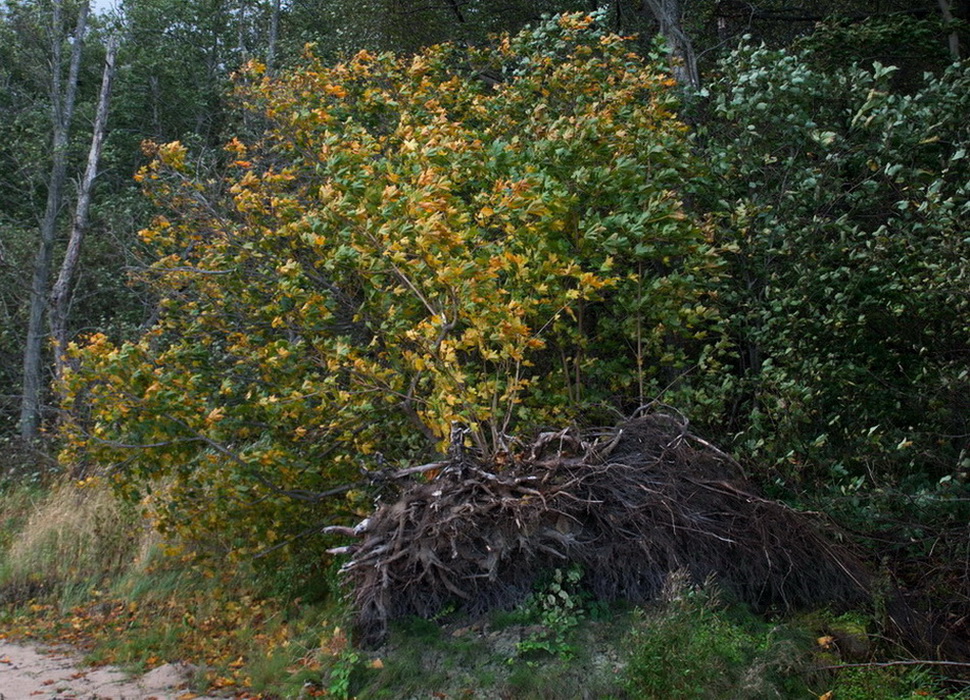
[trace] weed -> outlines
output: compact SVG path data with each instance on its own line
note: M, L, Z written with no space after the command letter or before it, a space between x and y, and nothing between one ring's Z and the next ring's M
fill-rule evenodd
M966 700L969 694L950 695L941 689L935 677L927 670L921 668L873 667L848 668L840 669L832 684L831 691L833 697L842 700L940 700L947 698Z
M358 652L348 648L341 655L330 670L328 690L330 694L341 700L350 700L351 679L361 659Z
M582 570L577 564L565 571L558 568L553 571L551 579L545 586L530 597L523 606L527 618L531 617L537 620L544 629L533 633L526 639L517 644L517 650L522 656L533 652L545 652L564 659L570 658L575 655L575 650L569 639L573 631L585 616L584 602L585 598L579 587L583 575Z

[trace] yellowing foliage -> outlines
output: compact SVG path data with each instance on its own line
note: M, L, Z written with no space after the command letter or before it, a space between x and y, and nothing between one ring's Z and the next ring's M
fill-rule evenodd
M453 420L467 424L477 448L500 452L514 430L573 418L605 405L627 410L667 390L685 395L691 381L714 369L708 335L717 337L717 317L705 300L721 259L683 210L678 189L694 172L682 124L673 117L668 77L630 53L624 39L602 34L587 16L568 16L499 41L495 48L432 47L413 57L363 53L331 67L311 56L304 67L271 79L256 68L241 80L240 101L270 124L260 142L230 141L223 181L213 183L193 174L181 144L156 147L156 160L139 175L153 197L168 210L142 236L158 257L142 277L161 295L158 321L138 341L116 346L99 336L78 351L80 370L69 379L76 410L88 405L91 414L71 427L71 447L111 467L120 486L140 492L164 477L157 507L163 526L196 536L219 553L253 553L270 532L282 539L316 521L367 505L359 491L326 500L316 495L358 478L362 461L399 463L443 448Z

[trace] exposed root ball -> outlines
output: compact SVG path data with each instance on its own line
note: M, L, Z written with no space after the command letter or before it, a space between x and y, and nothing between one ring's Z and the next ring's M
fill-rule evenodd
M755 495L732 458L689 432L684 422L667 415L650 415L599 431L545 433L501 470L464 456L453 456L433 482L412 486L399 500L381 507L358 532L362 538L345 570L353 585L360 630L365 641L377 642L385 635L388 621L407 615L434 616L451 604L474 615L496 607L509 608L524 600L543 571L573 563L581 565L585 584L598 599L646 602L658 596L669 573L683 569L697 583L713 577L725 592L759 609L787 609L822 604L852 604L868 598L869 581L861 563L824 534L817 519Z

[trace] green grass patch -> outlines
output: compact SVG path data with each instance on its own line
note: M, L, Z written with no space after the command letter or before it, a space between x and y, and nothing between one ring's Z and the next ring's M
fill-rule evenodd
M723 606L713 588L695 588L673 577L666 593L666 605L638 613L624 646L630 651L622 682L634 697L696 700L735 697L752 698L811 697L800 675L811 663L812 638L810 632L768 623L741 608Z
M970 690L954 693L947 691L942 682L929 668L917 667L882 666L875 665L870 667L852 667L839 669L831 683L832 697L838 700L967 700L970 696Z

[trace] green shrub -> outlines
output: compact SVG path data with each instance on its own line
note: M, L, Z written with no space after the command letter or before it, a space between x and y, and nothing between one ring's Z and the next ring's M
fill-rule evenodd
M970 346L970 298L966 293L966 261L970 255L970 125L970 64L955 64L938 76L927 74L917 88L907 93L894 84L895 67L877 64L819 68L811 51L742 47L722 62L723 76L710 87L712 118L701 134L714 174L707 204L721 209L720 232L738 247L732 261L733 281L721 296L737 347L739 377L732 428L738 437L737 450L771 467L788 485L883 486L917 475L932 482L959 472L963 437L970 433L970 376L966 369L966 348Z

